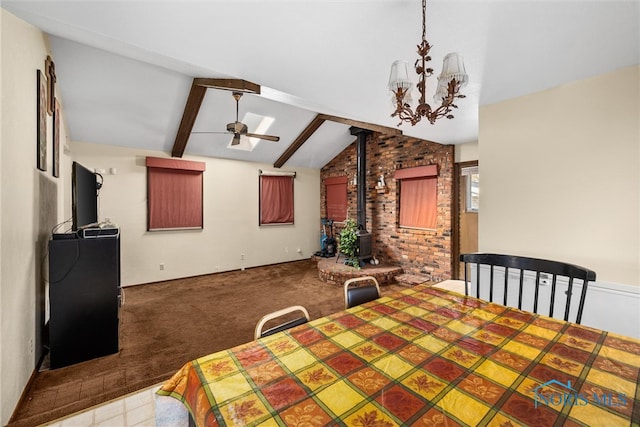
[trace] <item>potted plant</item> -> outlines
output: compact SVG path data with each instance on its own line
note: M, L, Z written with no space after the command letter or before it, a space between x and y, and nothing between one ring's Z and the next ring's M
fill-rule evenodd
M358 233L357 235L358 227L356 223L353 219L347 219L343 228L340 233L339 250L345 257L345 264L359 269L360 265L358 257Z

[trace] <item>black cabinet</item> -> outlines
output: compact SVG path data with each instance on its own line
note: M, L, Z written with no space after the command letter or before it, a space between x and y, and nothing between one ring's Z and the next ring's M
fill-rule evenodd
M78 238L74 235L55 235L49 243L49 298L50 308L49 329L50 365L52 369L65 366L118 352L120 281L120 242L119 235L94 238Z

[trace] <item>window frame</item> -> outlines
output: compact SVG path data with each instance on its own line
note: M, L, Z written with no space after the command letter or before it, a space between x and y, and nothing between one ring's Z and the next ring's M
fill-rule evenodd
M204 228L204 184L203 173L206 168L205 162L200 162L150 157L146 157L147 175L147 231L191 230Z
M461 171L461 175L465 177L465 212L474 213L479 213L479 206L475 207L473 205L473 176L476 175L478 176L478 182L477 191L479 195L479 170L478 166L473 166L471 167L463 167Z
M295 191L294 182L295 174L278 174L260 173L259 177L258 212L258 222L259 226L270 226L291 225L295 225ZM282 182L290 180L290 190L286 190L288 194L280 193L274 201L275 195L271 193L263 194L273 189L263 184L267 181L278 181ZM265 210L265 207L271 207L273 202L279 201L291 204L288 206L274 206L277 209L276 216L285 215L285 221L270 220L274 213ZM281 190L289 186L285 185L280 187ZM268 199L270 203L265 203Z
M397 192L398 205L397 212L397 228L427 231L436 231L438 222L438 169L437 165L428 165L409 168L399 169L395 171L394 178L398 181ZM430 195L433 200L429 209L433 209L432 213L433 221L423 226L416 224L401 224L401 218L405 215L402 215L402 208L407 206L403 200L403 181L407 183L411 181L428 181L433 184L433 194Z
M336 222L342 222L347 219L348 207L348 176L339 176L337 177L329 177L324 180L325 190L325 201L326 217ZM330 209L329 199L330 187L332 192L338 191L342 192L344 189L344 206L341 206L340 209ZM331 216L338 210L344 214L340 218Z

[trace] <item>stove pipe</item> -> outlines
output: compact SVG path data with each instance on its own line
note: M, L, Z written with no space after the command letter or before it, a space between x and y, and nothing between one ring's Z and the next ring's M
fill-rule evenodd
M358 235L358 258L361 260L369 260L372 256L372 236L366 229L366 139L372 132L367 130L355 127L350 127L350 133L357 136L357 211Z
M357 159L357 217L358 229L366 231L366 159L366 139L372 132L367 130L355 127L350 127L350 133L357 136L357 143L356 147Z

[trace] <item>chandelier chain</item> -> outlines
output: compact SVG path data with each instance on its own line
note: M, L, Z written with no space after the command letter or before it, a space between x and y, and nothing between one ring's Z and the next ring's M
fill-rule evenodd
M426 42L426 0L422 0L422 40Z

